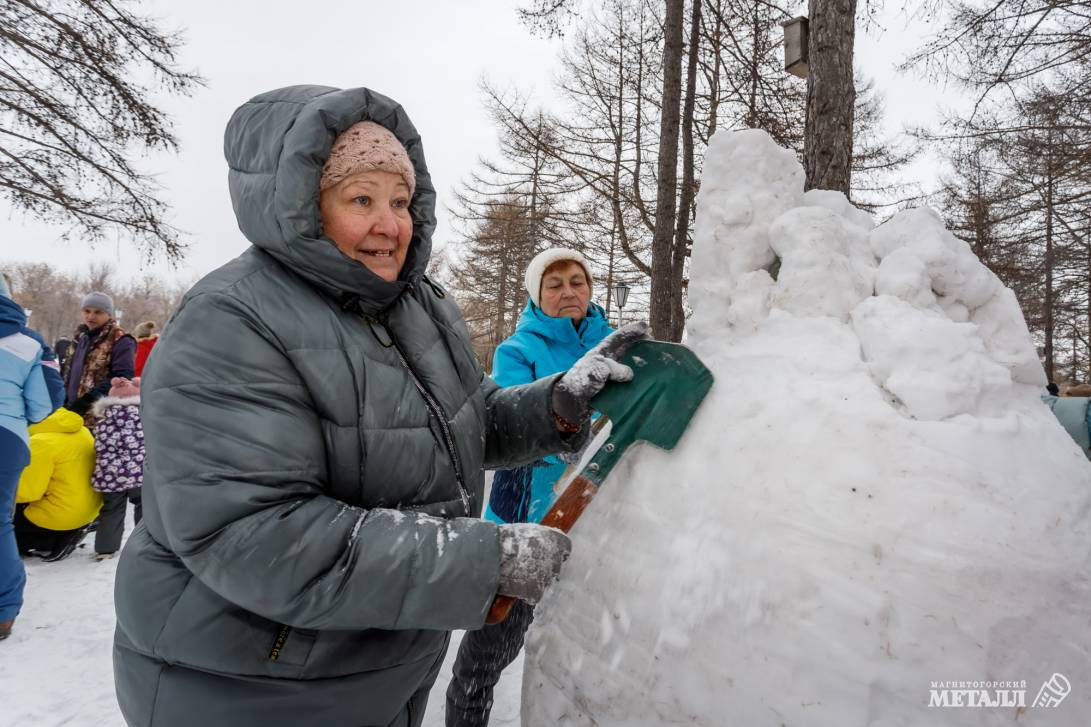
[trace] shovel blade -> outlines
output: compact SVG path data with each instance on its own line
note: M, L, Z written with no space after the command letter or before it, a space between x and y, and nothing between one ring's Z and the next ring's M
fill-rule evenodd
M628 382L610 381L591 402L591 406L609 418L612 424L608 442L598 452L585 472L597 483L602 481L628 446L640 440L667 450L674 448L712 385L714 377L692 351L680 344L646 340L633 344L619 360L633 369L633 379Z

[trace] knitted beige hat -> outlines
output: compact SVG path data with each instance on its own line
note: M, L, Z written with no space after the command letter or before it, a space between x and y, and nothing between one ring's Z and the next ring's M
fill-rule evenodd
M338 136L331 147L330 155L323 168L320 180L320 191L324 191L340 182L349 175L375 170L385 171L400 175L408 185L411 198L415 190L415 172L405 148L392 132L379 124L369 121L361 121L350 127Z

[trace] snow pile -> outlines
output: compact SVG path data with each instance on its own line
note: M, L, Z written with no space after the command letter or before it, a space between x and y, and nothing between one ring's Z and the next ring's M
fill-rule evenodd
M1074 724L1091 712L1091 562L1091 467L1040 400L1045 380L1016 299L928 209L903 212L879 227L836 192L802 192L803 175L796 159L759 131L714 136L705 163L691 271L693 317L687 340L715 374L717 382L674 453L643 447L625 457L573 531L574 549L560 581L545 595L528 639L523 711L524 725L645 725L672 724L768 726ZM931 691L932 682L1026 681L1025 695L987 695L1026 707L928 707L930 699L966 699ZM1073 692L1055 708L1032 707L1040 686L1056 672L1068 678Z

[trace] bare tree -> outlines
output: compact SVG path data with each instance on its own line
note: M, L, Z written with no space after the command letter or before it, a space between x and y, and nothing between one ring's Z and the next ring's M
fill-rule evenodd
M1004 257L997 257L995 244L981 250L987 263L1016 292L1040 348L1046 373L1052 380L1066 367L1075 376L1083 361L1091 365L1087 331L1091 323L1091 253L1088 249L1091 190L1091 12L1086 2L1052 2L1048 0L960 0L948 6L935 3L930 10L941 23L935 38L907 61L906 66L922 69L933 78L955 81L973 94L973 107L960 118L949 119L944 133L930 133L931 138L951 145L990 150L987 160L1005 180L1002 191L988 208L995 239L1012 240ZM968 166L953 155L957 172L968 178L980 173L976 161Z
M534 237L529 232L533 226L528 207L524 205L517 194L513 194L505 201L496 199L482 209L480 218L476 219L459 247L457 260L449 269L450 283L474 331L474 346L487 370L496 346L513 332L520 311L527 301L527 295L522 283L523 275L530 260L537 251Z
M775 2L751 2L747 0L705 0L701 19L702 29L700 64L705 91L698 94L699 119L697 132L705 145L715 129L756 128L764 130L780 144L802 152L804 115L806 104L806 83L783 71L780 23L791 17L787 7Z
M111 229L123 230L149 257L160 253L173 261L181 259L185 248L176 229L165 221L167 205L158 198L155 179L141 171L131 157L133 147L174 150L177 145L167 115L149 100L153 91L189 95L202 80L195 74L179 70L175 60L182 41L177 34L163 31L156 23L133 12L131 0L0 0L0 190L15 207L41 219L70 225L69 233L99 241Z
M853 149L851 171L851 200L858 206L873 211L919 201L925 196L919 184L906 180L902 172L920 153L920 147L882 133L884 113L884 99L872 80L858 77L856 81L856 94L853 127Z
M645 6L623 0L607 0L601 12L597 12L573 34L561 60L562 70L558 85L564 111L543 116L542 110L528 110L518 97L486 87L486 103L496 118L502 139L511 134L526 136L526 143L544 150L565 175L563 244L583 250L588 257L609 314L612 304L612 288L615 278L640 286L639 277L652 274L647 252L654 223L651 212L655 199L645 199L645 190L655 186L645 156L655 157L654 141L642 132L646 121L650 30L655 22L646 20Z
M611 307L610 283L620 279L635 287L630 300L649 300L655 336L676 341L683 334L691 233L704 149L716 129L761 128L802 155L805 83L782 72L779 22L789 17L788 9L773 2L750 3L743 0L693 0L680 6L682 14L668 22L669 3L653 0L535 0L523 15L538 30L555 34L566 27L574 8L587 9L578 27L570 27L558 82L559 100L546 110L529 107L519 94L486 87L486 100L505 144L519 138L518 145L543 153L567 182L555 200L553 214L563 221L561 239L586 251L599 281L607 280L606 307ZM888 205L895 194L905 196L893 177L912 155L878 132L882 114L881 97L865 88L859 100L859 129L850 157L862 197L872 206ZM681 53L672 67L665 55L675 36ZM508 179L500 175L491 183L507 195Z
M856 12L856 0L809 0L809 66L804 151L805 189L831 189L850 195L853 150L853 126L856 94L853 67Z
M1072 108L1068 99L1040 87L1037 95L1019 108L1026 117L1022 128L1015 129L1009 117L994 118L979 111L976 121L953 120L959 135L933 140L950 146L953 174L946 180L941 204L955 233L970 243L977 255L1016 293L1031 330L1038 341L1047 377L1056 378L1065 366L1062 357L1069 355L1068 370L1081 370L1081 361L1091 361L1086 332L1091 324L1091 185L1081 151L1089 144L1089 130L1080 130L1068 116Z
M119 281L117 271L107 262L96 263L81 276L61 271L46 263L16 262L3 266L11 273L14 299L26 309L32 310L29 323L52 343L61 337L72 337L80 321L80 301L85 294L94 290L104 292L112 297L116 309L124 311L123 327L129 329L143 320L154 320L162 329L190 285L184 282L170 282L148 274L137 280Z
M932 14L943 21L934 39L906 61L906 67L920 67L936 77L953 79L978 92L977 109L989 97L1001 91L1017 96L1035 84L1052 83L1071 102L1086 106L1091 96L1091 77L1086 72L1091 46L1091 9L1086 2L1046 0L992 0L988 2L957 0L951 2L949 12L943 13L945 5L934 0L930 4Z
M662 90L660 97L658 165L656 177L656 200L651 261L651 301L650 316L653 334L662 339L671 340L676 337L673 321L676 301L680 301L681 292L674 289L679 286L675 249L678 196L678 163L679 129L682 99L682 61L684 53L683 31L686 0L663 0L664 6L662 61ZM568 0L534 0L530 8L521 10L522 17L533 27L549 34L559 34L568 20L574 16L576 3ZM697 18L699 24L699 4L704 0L694 0L698 3Z
M682 99L682 77L684 0L666 0L666 11L664 21L663 81L661 101L655 222L652 244L652 261L650 321L653 335L662 340L673 340L673 301L674 293L672 289L677 205L677 174L680 104Z

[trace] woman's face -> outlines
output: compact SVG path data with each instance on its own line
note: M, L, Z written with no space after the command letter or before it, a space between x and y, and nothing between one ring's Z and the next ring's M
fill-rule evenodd
M406 259L409 243L412 237L413 225L409 212L410 196L409 187L401 176L390 172L376 170L351 175L321 193L320 208L324 232L345 255L361 263L378 276L389 282L396 280Z
M81 312L84 324L91 330L95 330L106 324L110 317L108 313L96 308L84 307Z
M567 317L578 322L585 317L591 294L590 286L583 268L580 264L572 261L562 261L548 267L542 279L539 300L543 312L552 317Z

